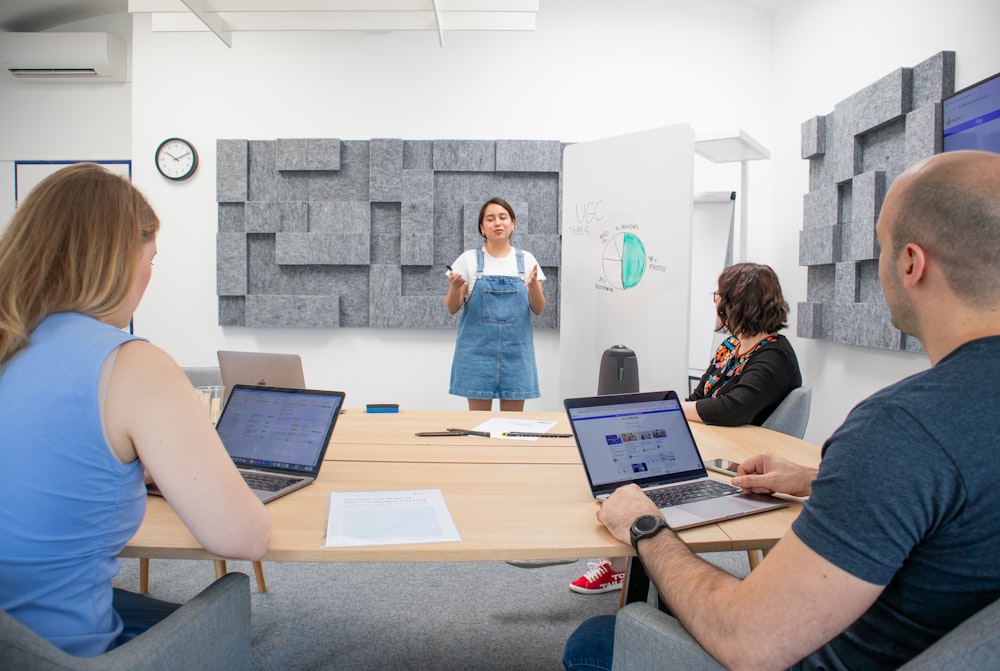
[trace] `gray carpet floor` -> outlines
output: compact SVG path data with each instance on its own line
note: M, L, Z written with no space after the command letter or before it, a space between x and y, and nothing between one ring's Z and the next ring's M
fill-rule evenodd
M574 594L567 584L588 569L586 559L573 564L531 569L515 568L503 562L398 563L383 564L264 562L268 592L257 593L250 562L229 562L229 569L249 574L252 594L252 652L255 670L493 670L530 669L559 671L564 641L580 622L591 616L616 612L620 592L592 595ZM150 596L180 603L193 596L215 579L211 560L153 560L150 569ZM703 554L705 558L741 578L749 571L745 552ZM124 559L114 586L137 592L139 583L137 559Z

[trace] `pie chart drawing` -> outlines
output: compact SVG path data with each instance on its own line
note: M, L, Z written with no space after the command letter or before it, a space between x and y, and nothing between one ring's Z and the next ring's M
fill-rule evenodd
M603 269L606 280L615 288L625 290L635 287L642 280L646 267L646 251L641 239L634 234L625 232L615 235L605 246L603 254Z

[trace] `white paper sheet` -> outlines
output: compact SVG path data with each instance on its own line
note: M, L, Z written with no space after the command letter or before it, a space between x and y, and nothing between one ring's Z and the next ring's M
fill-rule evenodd
M512 432L537 433L543 433L555 425L556 421L498 418L492 418L475 427L475 430L489 432L492 438L501 438L511 440L537 440L537 437L514 436L503 436L503 433Z
M325 547L348 547L376 545L445 542L462 540L460 536L439 488L422 490L410 490L355 492L331 492L329 516Z

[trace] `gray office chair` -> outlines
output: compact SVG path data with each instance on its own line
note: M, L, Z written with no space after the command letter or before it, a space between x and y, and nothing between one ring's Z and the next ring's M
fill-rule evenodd
M220 367L183 367L182 369L194 387L205 386L219 386L223 385Z
M219 367L182 367L193 387L222 385L221 371ZM149 573L149 558L140 558L139 574L140 580L139 593L144 594L148 593ZM261 562L256 560L252 564L259 593L260 592L267 592L266 583ZM217 579L227 574L227 565L225 560L215 560L215 574Z
M676 620L644 602L635 602L621 609L617 614L612 669L616 671L644 671L651 668L681 668L692 671L721 671L724 667L706 653ZM897 671L967 671L971 669L993 668L1000 653L1000 601L996 601L972 616L918 656L903 666Z
M99 656L86 658L69 655L35 633L6 612L0 610L0 669L29 669L39 671L154 671L180 669L187 671L245 670L251 668L250 647L250 624L251 608L247 575L240 573L230 573L213 583L162 621L132 641Z
M811 406L811 387L804 383L800 387L793 389L763 423L762 427L773 430L802 439L808 424Z
M763 423L762 427L801 439L804 435L808 424L811 406L811 387L804 383L800 387L793 389ZM752 570L760 563L760 550L747 550L749 566ZM763 551L765 557L768 551Z

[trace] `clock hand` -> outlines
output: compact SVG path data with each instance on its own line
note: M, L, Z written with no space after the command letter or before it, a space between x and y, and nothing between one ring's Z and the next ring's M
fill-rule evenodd
M191 154L191 152L187 152L176 158L175 160L179 160Z

